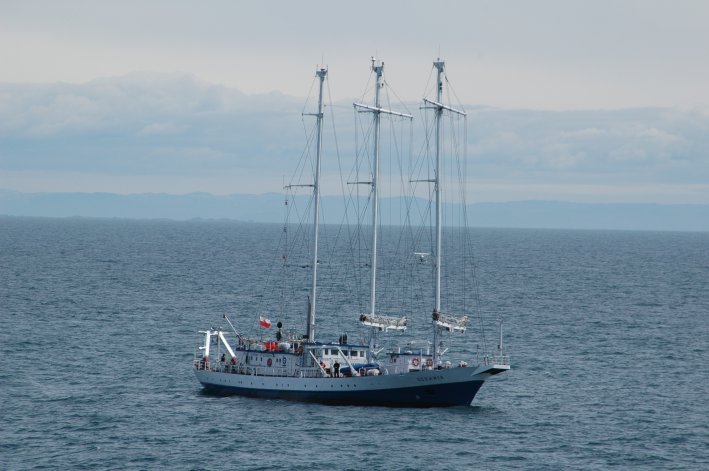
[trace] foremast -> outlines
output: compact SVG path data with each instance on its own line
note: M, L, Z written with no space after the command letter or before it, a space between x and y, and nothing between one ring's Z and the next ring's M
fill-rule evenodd
M452 108L443 104L443 77L446 63L439 58L433 64L437 71L436 90L436 100L434 101L424 98L424 102L432 107L435 112L435 172L434 176L435 212L435 269L434 309L432 314L434 335L433 364L438 366L441 354L440 349L440 334L442 329L464 331L467 323L467 317L457 318L444 318L441 312L441 282L442 260L442 185L441 160L441 132L443 111L446 110L463 116L467 115L464 111Z
M434 188L436 208L436 219L435 280L434 311L433 310L434 336L433 364L438 365L440 353L440 329L435 322L440 318L441 304L441 276L442 248L442 211L441 188L441 166L440 149L441 119L443 111L442 106L435 106L435 175ZM442 103L442 79L445 63L439 59L432 64L437 69L436 98L437 103Z

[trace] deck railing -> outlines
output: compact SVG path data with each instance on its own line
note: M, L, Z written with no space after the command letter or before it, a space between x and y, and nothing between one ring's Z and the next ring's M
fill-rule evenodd
M291 372L288 368L280 367L274 367L226 364L219 362L206 362L203 360L195 359L193 365L195 369L234 374L261 376L273 376L280 377L293 376ZM483 365L510 365L510 360L509 355L485 355L482 359ZM413 368L407 365L397 365L393 367L384 367L388 370L386 374L401 374L416 371L433 369L435 368L426 366ZM298 377L309 378L322 377L322 373L318 367L298 367Z
M490 364L495 365L510 365L510 359L509 355L493 355L491 356L485 356L485 363L486 365Z
M203 360L194 360L194 368L200 370L205 370L230 374L235 374L259 376L273 376L280 377L293 376L289 369L284 367L274 367L260 366L224 364L220 362L206 362ZM318 377L322 376L318 367L307 368L301 368L298 368L298 376L306 378Z

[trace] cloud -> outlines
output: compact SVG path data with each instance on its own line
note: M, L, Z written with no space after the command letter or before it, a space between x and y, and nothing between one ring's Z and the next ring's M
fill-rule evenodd
M247 96L234 89L201 81L187 74L159 74L142 72L119 77L94 80L84 84L0 85L0 132L3 142L0 152L0 168L13 170L50 169L58 171L81 171L126 174L186 174L216 172L221 168L251 167L262 162L264 166L278 162L283 155L300 151L301 130L296 126L284 125L287 120L295 120L302 105L301 101L278 94ZM298 143L295 149L288 146Z
M404 99L418 99L421 89L419 81L437 54L446 58L458 84L461 101L499 106L555 109L642 106L709 106L705 83L709 82L709 63L706 59L709 31L706 27L709 3L700 1L669 2L665 0L571 2L563 0L536 2L473 0L452 0L435 9L425 0L337 2L311 1L306 8L299 2L243 2L213 1L208 8L198 2L158 0L147 2L34 1L30 2L3 2L0 24L0 81L32 82L47 81L83 82L99 76L120 75L132 70L189 71L214 82L232 84L253 94L277 89L293 95L302 94L302 80L319 60L326 62L337 79L333 91L338 98L350 96L360 90L370 54L386 60L391 81ZM430 21L434 9L441 19L438 27ZM370 11L376 11L376 21L366 21Z
M182 124L182 125L171 122L156 122L148 124L141 129L138 134L147 136L154 135L163 135L167 134L169 135L181 133L187 131L189 128L189 126Z
M471 112L471 131L469 153L485 176L502 179L511 172L518 178L523 180L543 178L551 182L587 182L591 179L610 179L618 181L671 182L703 183L709 179L709 119L698 113L677 110L652 108L608 111L584 111L564 112L499 110L485 108Z
M118 77L98 79L82 84L0 84L0 186L21 191L34 174L43 181L66 181L67 190L82 191L82 175L122 182L127 191L153 191L149 182L160 181L160 190L178 193L232 189L236 192L279 191L283 179L295 169L309 135L312 118L300 116L303 111L313 111L300 99L277 93L247 95L231 87L202 81L189 74L140 72ZM616 110L566 111L509 110L468 106L468 170L480 184L503 184L527 188L577 186L581 195L590 195L589 186L616 187L619 198L628 193L624 188L639 187L650 202L671 199L668 188L694 187L693 203L709 197L702 185L709 180L709 115L696 111L655 108ZM355 140L351 102L345 101L328 108L327 131L331 112L336 116L338 151L345 171L350 169ZM329 178L337 172L333 134L328 130L325 145L329 159L322 168ZM338 183L325 186L330 193L339 188L339 177L327 179ZM646 189L657 187L656 199ZM408 108L416 111L418 104L409 103ZM114 183L111 190L116 192L120 184Z

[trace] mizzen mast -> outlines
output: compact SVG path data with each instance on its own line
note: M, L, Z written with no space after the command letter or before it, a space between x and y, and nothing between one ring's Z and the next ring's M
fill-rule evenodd
M325 67L320 67L316 72L319 82L319 88L318 109L317 113L304 113L304 115L316 116L316 156L314 181L312 185L304 185L313 187L313 210L312 258L311 285L307 324L307 339L312 342L315 341L315 324L317 283L319 220L320 188L319 184L321 167L322 139L323 115L323 95L324 81L328 72Z

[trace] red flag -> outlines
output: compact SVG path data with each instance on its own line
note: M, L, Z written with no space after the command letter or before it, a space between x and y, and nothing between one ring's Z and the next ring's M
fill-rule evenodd
M271 326L271 322L269 319L265 318L262 316L260 316L260 323L261 327L268 328L272 327Z

